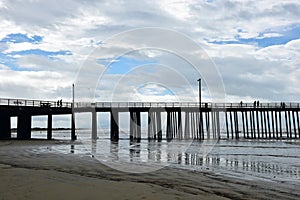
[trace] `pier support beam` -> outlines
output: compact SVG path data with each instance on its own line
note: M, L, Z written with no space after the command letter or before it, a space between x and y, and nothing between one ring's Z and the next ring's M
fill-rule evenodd
M295 117L295 113L296 112L292 111L292 116L294 131L294 137L297 138L296 124Z
M210 139L210 122L209 117L210 119L209 112L207 112L205 113L206 119L206 125L207 139Z
M226 131L227 135L227 139L229 139L229 133L228 120L227 112L226 110L224 114L225 114Z
M281 111L279 111L279 120L280 134L280 139L282 139L282 124L281 115Z
M172 139L177 138L177 139L181 137L182 133L182 129L181 124L182 124L181 119L181 111L175 111L171 110L173 111L167 111L167 130L166 137L167 141L171 141ZM196 122L193 127L196 129L197 129L197 127Z
M50 140L52 139L52 116L50 113L48 116L47 131L47 139Z
M149 111L148 114L148 140L152 140L155 139L156 135L155 131L156 132L155 114L154 113Z
M299 118L299 114L297 110L296 113L297 122L298 132L298 138L300 138L300 129Z
M234 114L234 118L235 130L235 139L239 139L239 128L238 119L238 115L236 111L232 114Z
M289 137L289 129L288 124L287 111L285 111L285 117L286 131L286 135L288 139Z
M129 132L130 136L130 141L132 141L134 137L135 133L135 127L133 121L134 123L134 113L132 112L130 112L130 134Z
M190 124L190 117L191 113L189 112L185 112L185 124L184 135L184 139L190 139L190 131L191 133L190 129L191 131Z
M92 140L96 140L97 138L97 113L96 111L92 111Z
M275 124L274 115L274 111L271 111L271 117L272 127L273 135L272 133L273 137L274 139L275 137L275 131L276 133L275 128Z
M141 113L137 111L131 111L130 114L130 138L131 140L135 139L139 141L141 140Z
M279 139L279 133L278 124L278 120L277 111L275 111L275 121L276 135L276 139Z
M9 114L5 112L1 111L0 114L0 139L10 139L11 137L11 119Z
M142 137L141 134L141 113L139 112L137 112L137 140L140 141Z
M171 112L168 111L167 114L167 127L166 138L169 142L171 140L172 132L171 116Z
M248 113L249 112L245 111L245 115L246 127L246 134L247 132L246 138L249 138L249 132L248 119Z
M75 114L76 113L72 112L71 119L71 140L76 140L77 138L75 131L76 127L75 129Z
M245 125L244 113L242 110L241 115L242 115L242 119L243 133L243 138L247 137L246 136Z
M292 123L291 115L291 111L288 111L288 117L289 131L289 138L292 138L292 124L291 121Z
M253 130L253 133L251 133L251 139L256 139L256 132L255 128L256 130L255 121L255 113L254 112L256 111L252 110L251 112L252 120L253 125L252 123L253 128L252 132Z
M31 116L30 114L22 113L18 115L17 130L17 138L20 139L31 139Z
M256 114L256 120L257 124L256 122L257 128L257 138L260 139L260 123L259 116L259 112L257 109Z
M119 112L115 111L111 111L111 130L110 128L111 134L111 138L110 136L111 141L118 141L119 139Z
M268 129L267 122L266 111L263 111L264 120L264 124L265 132L264 130L265 136L262 138L267 138L268 136L267 137L268 133Z
M263 111L260 111L260 115L261 127L261 138L264 138L264 126L263 115Z
M162 113L158 112L149 111L148 114L148 140L157 140L155 139L161 140L162 138L161 133L162 135L161 126L161 114Z
M182 120L181 111L179 111L178 114L178 121L177 125L178 131L178 137L179 139L183 139L183 135L182 132L183 132L182 127ZM200 128L200 126L201 125L199 125L197 126ZM199 129L199 133L200 135L200 130L201 129ZM199 123L200 124L200 118L199 119Z
M204 140L205 139L204 134L204 128L203 117L203 113L204 112L200 111L200 116L201 130L201 140Z
M157 133L158 137L158 141L162 141L162 133L161 118L161 112L156 112L157 117L156 115L157 123L157 130L158 132Z
M267 122L268 126L269 140L271 137L271 129L270 122L269 111L267 111Z
M232 113L230 110L230 117L231 131L231 136L232 140L234 137L234 133L233 124L232 117Z
M217 139L221 139L221 134L220 127L221 129L220 124L220 116L219 111L216 112L216 116L217 130Z

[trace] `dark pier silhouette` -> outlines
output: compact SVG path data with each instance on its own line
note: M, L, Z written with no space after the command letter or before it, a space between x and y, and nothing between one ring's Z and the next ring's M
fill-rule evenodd
M25 100L23 99L0 99L0 139L11 139L11 117L17 117L17 139L31 139L31 134L32 116L48 116L47 125L47 139L52 139L52 119L53 115L64 115L69 114L71 119L71 125L70 123L71 131L71 139L74 140L76 139L75 130L75 124L74 117L72 113L72 103L60 103L52 101Z
M119 140L119 114L123 112L130 114L130 130L129 139L138 141L142 139L141 120L141 113L147 113L148 116L147 139L160 141L164 139L169 141L175 139L194 139L198 140L215 139L238 139L242 138L251 139L296 139L300 138L299 103L237 103L233 104L229 103L202 103L200 108L199 103L180 102L182 103L174 102L163 103L155 102L110 102L84 103L75 103L72 110L73 104L68 102L60 102L29 100L5 99L0 99L0 139L11 139L11 117L17 117L17 139L31 139L31 124L32 116L37 116L41 115L48 116L48 124L47 139L52 139L52 117L55 115L69 114L71 119L71 139L76 140L75 127L75 113L83 113L87 112L92 113L92 138L97 139L97 112L106 112L110 113L110 137L113 142ZM164 134L162 130L163 122L162 115L166 115L166 133Z

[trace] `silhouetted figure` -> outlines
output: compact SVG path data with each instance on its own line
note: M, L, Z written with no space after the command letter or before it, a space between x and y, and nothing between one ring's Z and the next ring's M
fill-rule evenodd
M256 101L255 100L253 106L255 109L256 105Z
M243 104L243 103L241 100L240 105L241 108Z
M256 106L259 107L259 101L257 101Z
M61 108L62 106L62 98L59 102L60 106Z
M59 107L60 103L59 99L57 102L57 107Z

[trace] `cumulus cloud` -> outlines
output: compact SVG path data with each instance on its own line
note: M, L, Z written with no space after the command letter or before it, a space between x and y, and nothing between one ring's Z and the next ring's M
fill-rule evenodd
M101 54L94 54L97 48L104 47L108 38L123 31L127 31L133 28L159 27L181 32L192 39L207 52L219 71L229 100L239 101L239 99L249 100L256 99L293 101L298 99L299 71L299 38L286 36L293 33L292 29L300 24L299 15L300 4L297 0L277 1L268 0L264 1L241 1L237 0L225 1L158 1L154 2L146 1L70 1L16 1L2 0L0 4L1 33L0 40L11 34L23 34L29 37L39 36L43 39L39 42L26 41L17 43L11 42L0 42L0 62L1 96L29 98L54 98L60 95L68 100L71 83L78 81L77 89L82 87L81 96L100 96L107 100L112 87L120 78L122 74L109 75L96 86L91 87L90 82L99 82L99 77L106 67L103 63L99 63L99 59L116 59L112 56L124 50L133 50L151 42L151 38L143 35L132 35ZM197 99L197 80L199 76L190 69L187 64L163 52L148 50L126 56L143 61L152 60L158 64L170 66L183 77L188 77L187 84L181 84L179 76L170 77L169 71L159 70L150 72L146 70L137 74L130 74L122 83L122 88L119 92L120 98L127 99L134 90L134 96L141 100L144 94L148 100L160 100L172 99L172 95L165 93L155 93L158 85L162 83L176 91L183 98L193 101ZM204 95L208 100L214 89L208 90L208 85L213 85L215 81L209 81L208 74L216 72L206 67L203 71L203 89ZM188 51L189 47L174 38L168 42L170 47L174 44L181 46L183 51ZM158 83L151 85L140 94L138 89L143 81ZM163 35L153 35L153 44L167 42L162 39ZM283 37L288 39L280 44L275 44L271 42ZM50 56L51 52L71 52L67 54L57 54ZM85 73L82 79L78 80L78 72ZM268 46L259 45L268 38ZM84 71L80 71L81 66L89 66ZM31 50L37 50L41 53L32 53ZM188 52L187 55L191 55L195 52ZM143 42L142 37L149 40ZM15 89L7 90L8 86ZM142 42L134 44L137 40Z

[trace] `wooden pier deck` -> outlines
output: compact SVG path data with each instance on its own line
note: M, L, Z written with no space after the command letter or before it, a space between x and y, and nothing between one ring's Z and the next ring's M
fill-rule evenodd
M258 104L248 103L202 103L200 108L199 103L189 102L169 102L165 103L157 102L107 102L85 103L75 103L73 108L72 103L68 102L43 101L18 99L0 99L0 139L7 139L11 138L11 117L18 117L17 139L31 139L31 120L32 116L44 115L48 116L48 129L47 138L52 139L52 115L68 114L71 118L71 139L76 139L75 128L75 117L76 113L83 113L87 112L92 113L92 131L91 138L97 139L97 113L102 112L106 112L110 113L110 138L115 141L119 139L119 113L126 112L130 117L130 134L129 139L134 140L142 140L141 127L141 113L147 113L148 118L147 133L147 139L159 141L165 139L169 141L175 139L194 139L198 140L215 139L238 139L242 138L251 139L296 139L300 138L299 103L262 103ZM165 121L166 131L162 131L163 123ZM162 120L164 115L167 120Z

